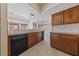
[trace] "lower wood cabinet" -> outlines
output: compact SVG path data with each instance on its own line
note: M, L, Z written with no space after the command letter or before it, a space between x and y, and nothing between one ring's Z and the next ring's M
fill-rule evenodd
M55 33L51 33L51 41L50 39L51 43L51 46L60 50L68 53L72 55L79 55L79 45L78 40L79 40L77 35L63 34Z
M51 41L50 41L52 46L59 49L59 43L60 39L59 41L59 35L55 34L52 34L51 37Z
M28 36L29 37L28 42L29 47L30 47L36 44L37 38L37 33L35 32L33 33L29 33Z
M61 38L60 38L62 42L61 41L62 45L61 43L61 49L63 49L63 51L67 52L73 55L77 55L77 36L73 35L61 35Z
M42 40L43 39L42 36L43 38L43 33L41 32L31 32L33 33L29 33L28 36L29 37L28 42L29 47L31 47Z
M43 35L43 32L37 32L37 42L40 42L43 38L42 39Z

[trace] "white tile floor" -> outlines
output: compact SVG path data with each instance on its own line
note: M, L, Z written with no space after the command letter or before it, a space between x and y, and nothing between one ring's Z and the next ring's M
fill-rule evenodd
M20 55L21 56L70 56L70 55L58 50L51 47L48 40L44 40L42 41L29 49Z

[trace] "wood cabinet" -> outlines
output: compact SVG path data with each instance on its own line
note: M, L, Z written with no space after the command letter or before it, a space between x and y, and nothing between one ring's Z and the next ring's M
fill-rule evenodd
M36 32L32 32L34 33L29 33L28 36L29 37L28 42L29 47L31 47L36 44L37 40L37 36Z
M68 24L75 23L79 23L79 6L78 6L71 8L64 11L64 24Z
M73 16L72 12L72 8L70 9L68 9L64 11L64 24L68 24L73 22L72 19L72 14Z
M43 38L42 39L43 35L43 32L37 32L37 42L40 42Z
M59 35L57 34L52 34L51 37L51 41L50 41L52 46L59 49L60 42L59 41Z
M78 36L76 35L65 34L55 33L51 33L51 41L50 39L51 43L51 46L58 49L68 53L72 55L79 55L79 48L78 44L79 46L78 40Z
M57 13L52 15L52 24L53 26L57 25L70 24L75 23L79 23L79 5L74 7L73 7L63 11Z
M60 13L57 13L53 15L52 16L52 25L59 25L63 24L63 12L58 12Z
M75 23L79 23L79 5L73 8L72 9L73 13L72 11L73 16L72 17L72 21Z
M42 38L43 36L42 30L41 32L33 32L28 34L29 40L28 38L28 43L29 47L31 47L42 40L44 39Z
M61 38L60 38L62 42L61 47L62 50L69 53L73 55L77 55L77 36L73 35L61 35Z

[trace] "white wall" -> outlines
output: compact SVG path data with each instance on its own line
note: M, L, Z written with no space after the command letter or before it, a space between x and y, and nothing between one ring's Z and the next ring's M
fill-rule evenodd
M1 55L3 56L7 56L8 54L8 41L7 36L8 38L7 33L8 30L7 25L7 4L3 4L5 3L1 4L0 3L0 7L1 11L0 9L1 16L0 14L1 18L0 20L1 22L1 33L0 31L1 37L1 42L0 40L1 44L1 49L0 47L1 51Z

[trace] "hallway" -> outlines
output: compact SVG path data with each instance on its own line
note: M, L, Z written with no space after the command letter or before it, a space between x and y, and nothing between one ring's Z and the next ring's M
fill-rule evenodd
M48 42L50 41L46 40L44 40L42 41L36 45L32 47L20 55L21 56L70 56L70 55L65 53L53 48L51 48L49 43Z

